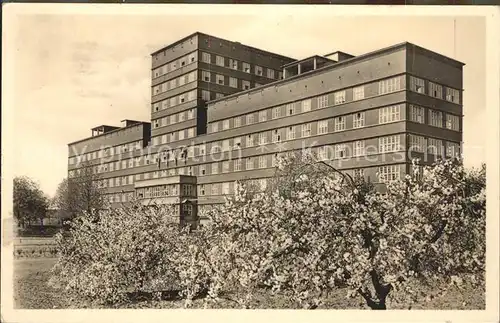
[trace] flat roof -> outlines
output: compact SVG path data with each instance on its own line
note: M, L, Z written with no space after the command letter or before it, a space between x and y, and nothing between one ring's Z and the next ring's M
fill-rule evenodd
M96 127L90 129L93 130L98 129L103 127L112 128L120 128L116 126L106 125L103 124L103 125L96 126Z
M235 98L241 95L250 93L258 89L277 85L282 83L286 83L292 80L296 80L301 78L305 76L308 76L321 71L326 71L347 64L360 60L361 60L387 52L396 49L409 46L419 49L431 54L442 58L447 59L458 65L464 66L466 64L464 63L449 57L427 49L417 45L407 42L403 42L394 45L349 58L323 67L300 74L295 75L285 79L281 79L274 82L268 83L248 90L237 92L227 96L217 99L212 100L207 102L207 106L208 105L214 104L228 99Z
M318 58L322 60L327 61L335 62L335 61L325 57L318 55L312 55L314 56L310 56L303 59L288 63L282 66L284 68L298 64L314 58Z
M98 135L94 136L87 137L76 141L71 142L67 144L68 146L88 140L95 138L112 133L116 132L132 127L140 125L148 124L152 124L149 122L138 121L137 123L131 124L127 126L123 127L111 126L109 127L114 127L115 129L109 131ZM91 130L98 128L97 126L96 128L92 128ZM103 126L98 126L101 127Z
M162 47L162 48L155 51L150 55L153 56L161 52L182 42L192 37L197 35L210 37L237 44L240 46L244 47L253 51L270 54L270 55L283 58L286 59L296 61L296 59L279 54L264 50L254 47L246 45L236 41L232 41L222 38L214 36L204 33L197 31L193 33L165 46Z

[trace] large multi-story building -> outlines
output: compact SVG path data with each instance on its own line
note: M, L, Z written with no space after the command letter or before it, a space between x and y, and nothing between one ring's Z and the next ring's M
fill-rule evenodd
M194 219L202 207L224 202L224 195L233 193L235 181L250 180L263 186L274 173L274 163L279 153L307 148L340 169L379 184L396 179L409 172L412 158L420 158L423 163L432 163L437 156L453 156L459 153L462 140L462 75L463 63L406 42L358 56L339 52L297 60L199 33L195 33L152 54L152 101L151 124L127 121L124 128L101 126L96 136L69 145L69 176L73 176L79 160L92 160L96 162L111 203L125 202L133 198L178 205L181 222Z

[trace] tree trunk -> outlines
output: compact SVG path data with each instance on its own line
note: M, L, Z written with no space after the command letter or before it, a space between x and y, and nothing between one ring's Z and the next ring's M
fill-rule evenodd
M387 310L386 303L386 299L388 295L392 289L392 284L382 285L378 275L373 269L370 274L372 279L372 283L375 290L375 294L376 295L372 296L369 290L363 290L360 288L356 291L365 299L366 303L371 309L376 310Z

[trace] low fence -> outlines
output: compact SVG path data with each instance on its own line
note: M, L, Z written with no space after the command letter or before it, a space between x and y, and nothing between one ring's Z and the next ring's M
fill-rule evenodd
M50 257L56 257L56 245L55 241L53 237L19 237L14 239L14 244L13 242L14 250L14 257L17 258Z

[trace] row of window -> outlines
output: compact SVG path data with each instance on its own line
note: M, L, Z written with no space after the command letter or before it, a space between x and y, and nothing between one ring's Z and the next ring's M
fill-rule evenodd
M68 161L69 165L73 165L73 164L102 158L112 156L115 154L130 152L135 150L139 150L143 148L142 141L135 141L130 143L118 145L119 146L105 147L100 149L92 152L84 153L77 155L78 156L69 157Z
M410 90L419 93L428 95L435 98L441 99L458 104L460 104L460 91L456 89L449 87L445 87L430 81L427 81L418 77L410 76ZM426 81L428 86L426 87Z
M176 96L171 97L161 101L159 101L153 104L153 111L156 112L160 110L161 110L174 107L181 104L195 100L196 100L197 96L197 91L195 90L191 90L193 91L186 92Z
M276 158L280 155L276 153L274 154L268 154L240 159L227 160L220 162L216 162L194 166L172 168L147 173L134 175L136 180L164 177L178 175L186 175L201 176L263 168L275 167ZM323 160L346 159L346 158L367 156L380 153L385 153L398 152L404 150L400 135L378 137L378 145L367 146L365 140L360 140L332 145L326 145L314 148L313 152L317 154L318 159ZM432 138L427 138L420 136L411 134L409 137L409 151L426 152L438 156L454 157L460 155L460 144L452 142L446 142L446 152L443 140ZM140 157L117 162L109 163L97 166L97 172L103 172L119 170L121 165L122 169L140 166ZM131 175L109 179L109 187L132 184L135 178ZM175 166L177 166L177 160L173 154L162 154L162 162L175 161ZM160 163L158 154L154 154L146 159L146 164L155 163ZM76 171L70 171L72 177ZM210 173L206 172L210 169Z
M313 109L327 108L333 105L343 104L347 102L346 95L346 90L332 92L332 96L328 94L310 99L288 103L282 106L274 107L270 109L257 112L258 114L258 122L266 121L270 115L271 119L275 119L301 113L307 112ZM402 85L402 79L400 76L378 81L378 92L374 95L381 95L401 90L405 87ZM365 95L365 88L368 84L352 88L353 94L353 101L355 101L367 98ZM247 124L255 123L254 112L248 115L239 116L234 119L232 127L236 128L242 125L240 118L245 118ZM446 88L447 94L446 99L452 102L459 103L459 91L451 88ZM218 122L212 123L209 128L209 132L214 132L229 129L230 118L222 121L223 127L219 130ZM425 81L411 76L411 90L420 91L414 84L420 80ZM431 125L442 127L444 125L438 125L438 121L434 122L433 118L429 117ZM457 122L449 121L457 124Z
M181 196L188 197L192 197L196 195L195 192L196 187L192 184L169 184L165 185L160 185L141 188L136 189L136 196L139 198L152 198L172 196L179 196L179 186L181 189Z
M202 62L209 64L213 64L214 63L219 66L229 68L229 69L242 71L246 73L252 73L251 64L246 62L239 61L235 59L218 55L213 55L209 53L205 52L201 52ZM282 79L282 72L269 68L265 68L261 66L253 64L253 73L256 75L266 77L270 79ZM215 56L215 61L213 60L212 56Z
M194 196L195 190L197 190L197 196L216 196L234 194L235 190L236 182L218 182L220 183L202 184L196 186L191 184L182 184L182 196ZM170 184L168 185L155 186L135 189L135 197L140 199L147 198L158 198L170 196L179 196L179 184ZM400 165L388 165L378 167L378 178L379 182L388 182L400 179L401 173ZM120 193L108 194L110 203L132 201L134 198L134 192L128 192L126 193ZM252 186L254 189L262 191L267 189L269 178L261 178L242 181ZM353 177L364 177L364 168L357 168L352 171ZM182 211L191 212L187 209Z
M195 118L195 109L191 109L186 111L182 111L176 114L172 114L164 117L152 120L152 124L153 128L157 128L183 122L187 120L190 120Z
M460 131L460 117L452 114L446 114L446 119L443 118L443 113L440 111L429 109L420 106L409 104L409 120L414 122L431 125L431 126L444 128L456 131ZM426 110L428 110L428 116L426 121L426 119Z
M331 96L330 94L322 95L317 97L289 103L283 105L237 117L230 119L222 120L222 128L219 130L219 122L210 123L209 132L215 132L231 128L231 120L233 124L232 127L235 128L242 126L242 119L246 120L244 125L248 125L257 122L263 122L269 119L276 119L294 115L311 111L313 109L321 109L336 105L347 103L346 96L346 90L335 91ZM401 77L396 77L379 81L379 92L377 95L390 93L396 91L401 90ZM353 96L354 100L360 100L365 98L365 94L364 89L366 85L353 88ZM255 121L255 115L258 115L257 121Z
M198 60L198 56L197 52L193 52L193 53L188 54L168 63L154 69L153 72L153 78L156 78L174 71L187 65L195 62Z
M193 82L197 80L197 71L192 71L192 72L182 75L178 77L152 87L152 95L157 95L182 86L189 83Z
M236 89L249 90L251 87L251 81L239 79L231 76L226 76L222 74L214 74L216 77L212 77L213 72L203 70L201 76L201 80L205 82L209 82L231 87ZM257 87L263 85L256 82L254 82L254 87Z

